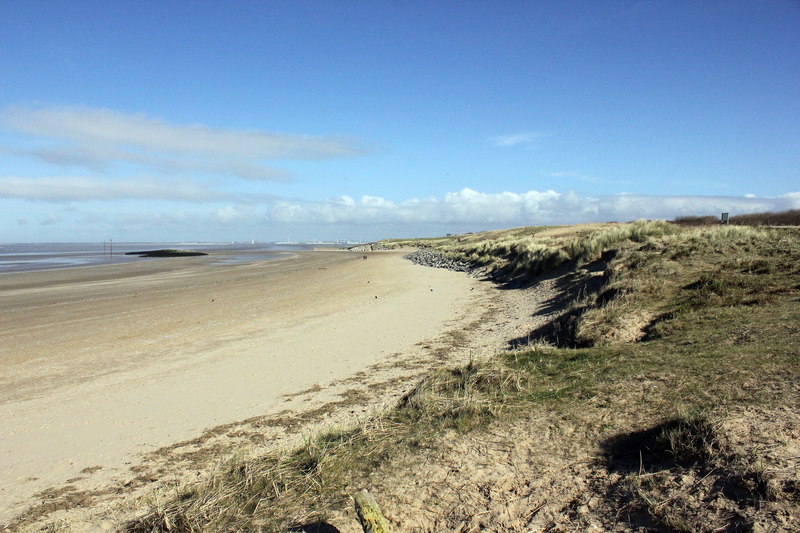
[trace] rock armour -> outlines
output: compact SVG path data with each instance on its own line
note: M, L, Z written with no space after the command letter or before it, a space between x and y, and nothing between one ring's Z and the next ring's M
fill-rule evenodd
M405 258L419 265L437 268L442 268L455 271L464 272L471 272L475 270L474 266L466 262L451 259L439 252L425 249L420 249L407 255L406 254Z
M348 250L357 252L374 251L390 250L390 248L378 243L369 243L367 244L359 245L348 248Z

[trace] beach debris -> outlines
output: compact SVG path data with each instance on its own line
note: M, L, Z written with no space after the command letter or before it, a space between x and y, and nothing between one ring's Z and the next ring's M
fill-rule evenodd
M365 488L354 495L353 498L356 512L364 533L390 533L388 523L383 515L377 502L373 497Z

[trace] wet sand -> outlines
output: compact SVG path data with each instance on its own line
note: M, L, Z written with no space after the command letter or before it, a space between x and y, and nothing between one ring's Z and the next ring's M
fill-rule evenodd
M479 282L460 273L414 266L398 252L371 253L366 261L361 253L335 251L287 253L278 259L231 265L214 264L214 257L172 258L126 264L0 275L0 522L8 520L38 491L62 484L84 472L99 470L107 479L121 472L145 453L200 434L204 429L279 410L284 396L312 387L325 388L442 333L480 291L470 292Z

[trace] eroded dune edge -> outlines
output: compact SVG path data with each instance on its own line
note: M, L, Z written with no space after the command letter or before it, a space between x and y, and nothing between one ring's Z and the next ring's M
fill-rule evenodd
M294 297L304 341L291 344L291 320L265 319L269 309L283 309L278 300L235 316L230 306L222 316L208 312L206 325L230 315L237 328L221 324L216 334L219 351L163 352L177 383L212 392L217 383L193 381L198 366L220 378L231 368L230 348L243 355L230 376L252 375L264 367L264 346L290 345L288 360L312 382L290 381L275 364L278 382L286 384L258 414L207 426L182 441L153 445L139 461L102 478L103 466L39 496L12 527L123 528L132 531L310 530L360 531L349 496L367 487L379 501L391 526L398 531L586 531L707 530L740 527L791 532L797 524L796 471L800 433L796 389L800 244L796 231L743 228L681 228L664 222L530 229L430 241L386 242L384 246L416 246L479 268L472 275L411 264L399 252L341 253L329 263L308 266L326 289ZM145 352L101 378L116 378L153 363ZM221 409L227 412L256 393L230 377L243 398ZM361 329L346 330L350 320ZM25 401L37 400L33 389Z

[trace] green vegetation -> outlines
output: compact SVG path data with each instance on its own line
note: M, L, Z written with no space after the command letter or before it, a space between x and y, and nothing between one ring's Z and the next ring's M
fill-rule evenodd
M770 474L740 454L720 436L715 419L735 408L797 405L800 334L800 239L797 231L733 226L682 227L667 222L639 222L551 228L536 227L436 239L384 242L388 246L425 246L483 266L499 279L528 279L570 264L572 285L584 289L572 299L569 309L546 330L533 333L532 340L551 341L429 374L398 406L355 427L316 435L297 450L256 457L232 459L207 482L183 487L154 498L150 513L128 524L128 531L218 531L241 530L285 531L289 527L325 519L332 510L348 507L350 490L377 472L388 472L403 457L442 445L442 434L461 435L526 417L535 412L548 412L564 423L580 415L613 422L593 426L607 469L622 472L621 478L597 492L607 507L609 524L626 519L646 530L747 530L768 502L784 505L790 514L797 512L796 476L783 484L770 483Z

